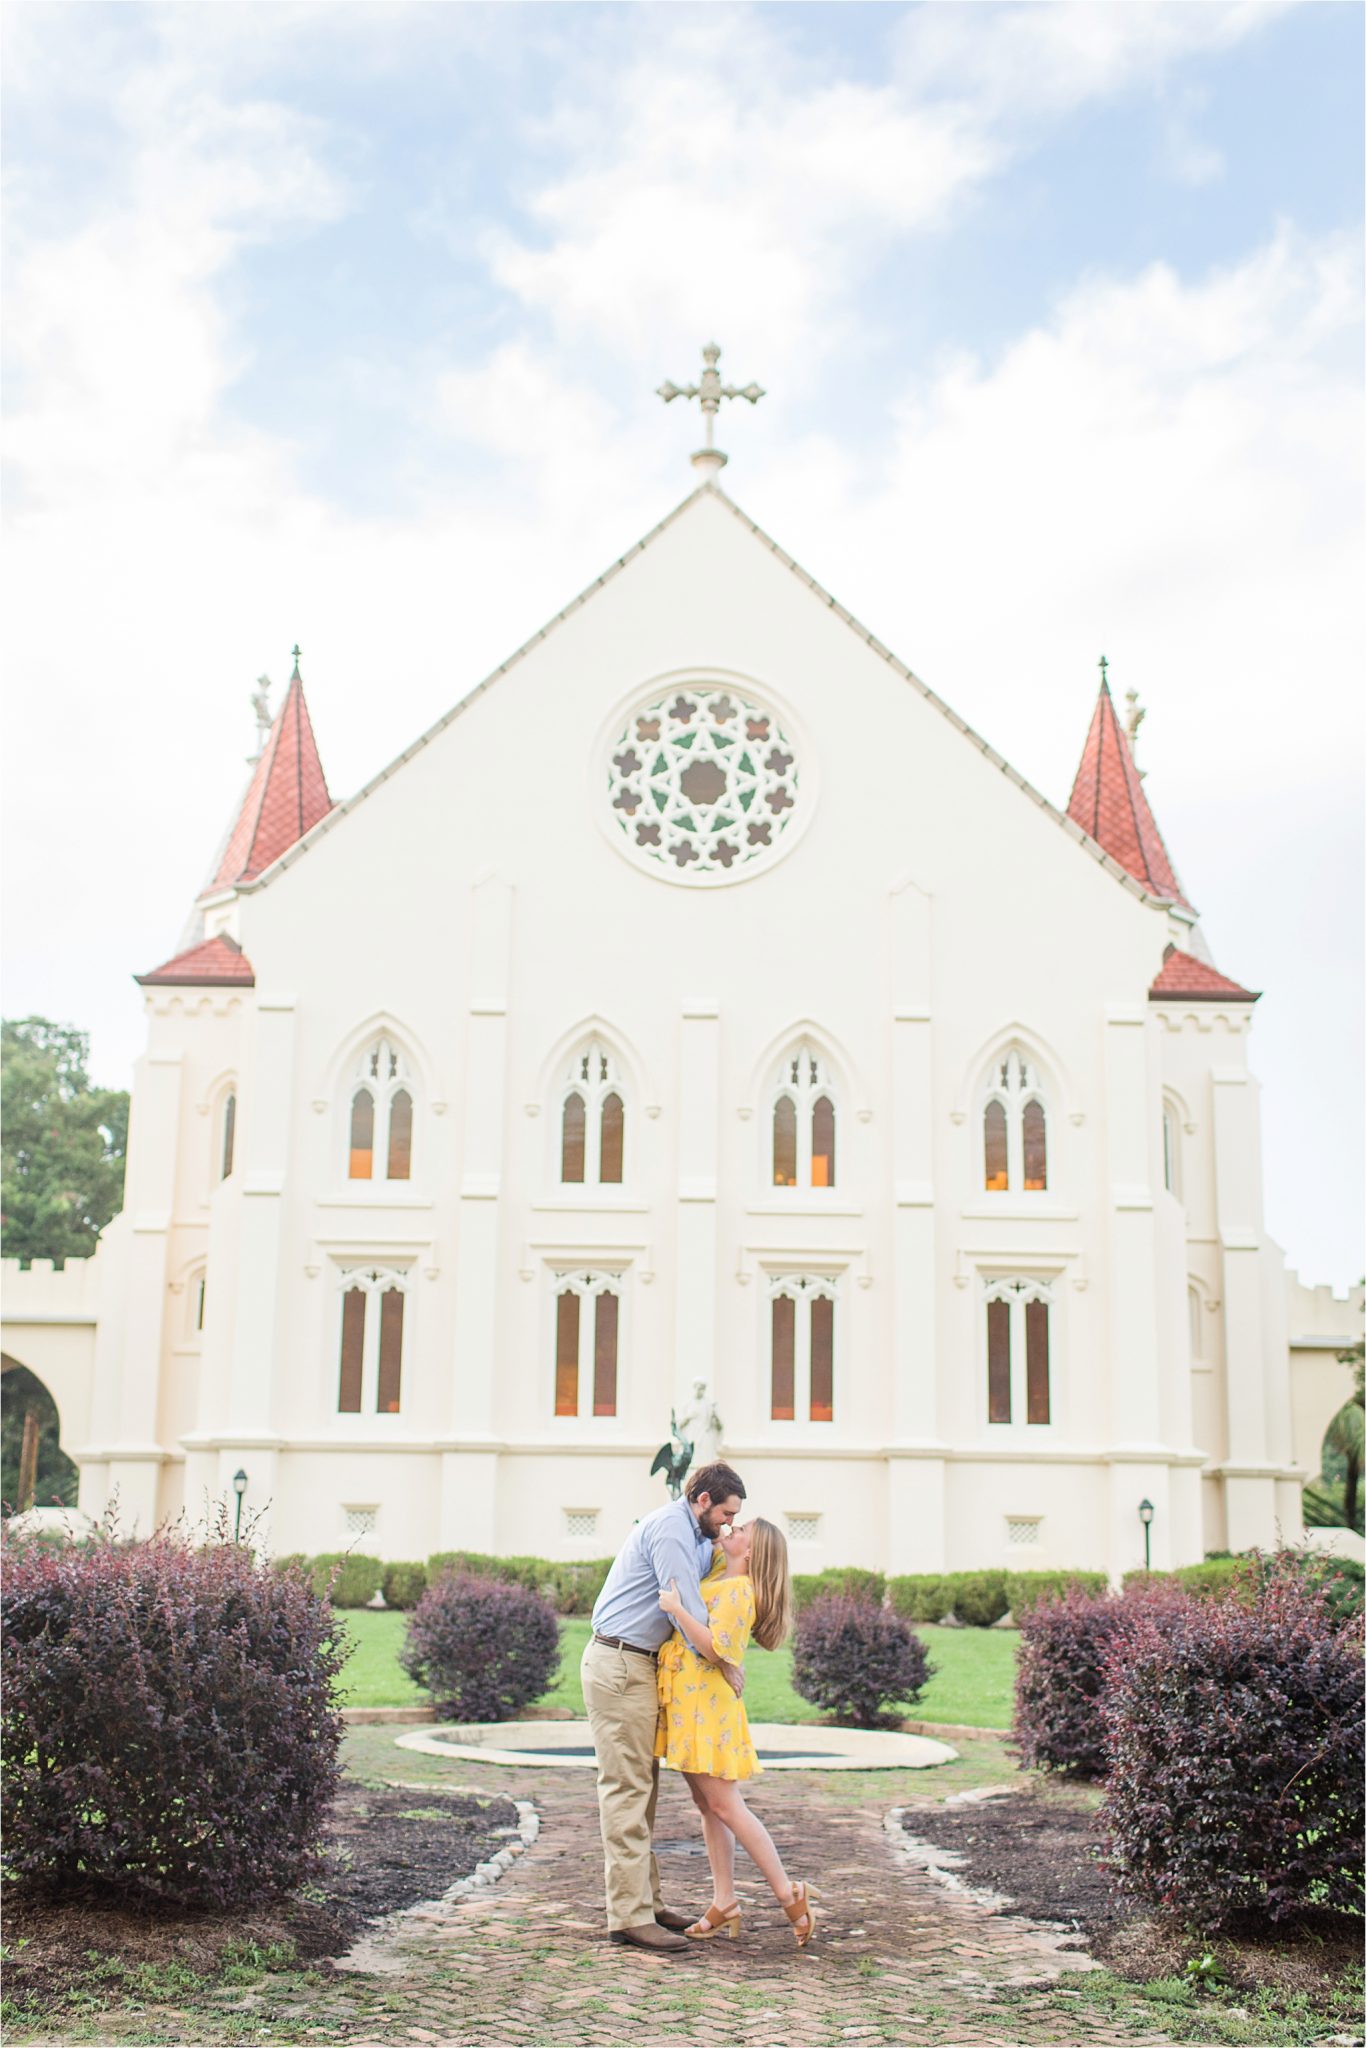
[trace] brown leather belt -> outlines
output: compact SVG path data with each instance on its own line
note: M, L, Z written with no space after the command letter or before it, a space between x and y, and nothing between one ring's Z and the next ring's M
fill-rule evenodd
M657 1661L657 1651L639 1646L619 1638L611 1638L598 1634L594 1634L593 1641L606 1647L647 1657L652 1661Z

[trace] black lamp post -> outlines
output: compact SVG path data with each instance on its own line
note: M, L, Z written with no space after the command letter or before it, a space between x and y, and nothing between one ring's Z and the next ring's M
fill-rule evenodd
M248 1484L248 1474L240 1467L233 1477L232 1484L236 1498L235 1515L234 1540L240 1540L240 1530L242 1514L243 1500Z
M1143 1526L1145 1550L1145 1572L1151 1571L1151 1526L1154 1520L1155 1510L1150 1500L1145 1498L1139 1503L1138 1512L1139 1518Z

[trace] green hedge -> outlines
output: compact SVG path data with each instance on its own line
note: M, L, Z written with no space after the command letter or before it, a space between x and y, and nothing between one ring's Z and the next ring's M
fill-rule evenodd
M335 1608L358 1608L366 1606L380 1590L384 1568L380 1558L354 1553L323 1553L303 1561L310 1572L315 1593L329 1597Z
M610 1558L584 1561L560 1562L528 1556L503 1557L464 1551L435 1552L428 1560L427 1569L430 1580L445 1572L458 1572L515 1585L543 1595L564 1615L589 1615L613 1562Z
M389 1562L384 1568L381 1590L387 1607L400 1610L409 1610L416 1606L428 1584L428 1574L426 1566L419 1562Z
M1293 1559L1306 1581L1326 1594L1330 1610L1340 1621L1362 1613L1366 1585L1366 1567L1356 1560L1304 1551L1262 1552L1254 1551L1239 1554L1211 1553L1202 1563L1149 1574L1140 1569L1124 1574L1124 1586L1149 1581L1173 1581L1197 1597L1226 1598L1243 1592L1249 1604L1260 1591L1269 1572L1280 1562Z
M883 1604L887 1581L882 1573L855 1567L836 1567L815 1574L795 1575L793 1579L794 1604L798 1613L804 1612L818 1599L833 1595L848 1597L877 1606Z
M887 1592L890 1605L897 1614L908 1621L933 1624L941 1622L950 1610L952 1604L951 1579L945 1574L914 1574L888 1577Z
M1006 1582L1007 1576L1003 1570L984 1570L952 1574L949 1580L952 1596L952 1610L957 1620L967 1626L989 1627L1004 1617L1009 1606Z
M1108 1576L1102 1571L1062 1571L1006 1572L1006 1590L1011 1617L1017 1622L1023 1614L1030 1612L1043 1601L1060 1598L1071 1588L1095 1595L1103 1594L1108 1588Z

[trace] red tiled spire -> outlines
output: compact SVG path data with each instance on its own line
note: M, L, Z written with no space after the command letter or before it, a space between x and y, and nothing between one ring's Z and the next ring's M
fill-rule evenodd
M1149 1000L1160 1001L1168 998L1201 1001L1228 1000L1254 1002L1260 999L1259 995L1244 988L1195 956L1170 945L1165 950L1163 967L1149 991Z
M133 977L141 986L254 986L254 971L237 943L227 935L221 933L197 943L149 973Z
M271 729L216 873L205 892L232 886L260 874L318 823L332 807L303 691L296 646L295 664L285 699Z
M1184 895L1143 790L1127 736L1111 699L1103 661L1099 696L1068 805L1068 815L1153 896L1173 899L1187 909L1193 909Z

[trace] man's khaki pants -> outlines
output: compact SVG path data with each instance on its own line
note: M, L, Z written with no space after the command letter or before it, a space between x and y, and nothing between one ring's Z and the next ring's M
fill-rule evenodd
M651 1657L607 1647L590 1638L581 1661L581 1680L587 1716L597 1758L597 1784L604 1859L607 1918L610 1931L652 1923L661 1898L658 1868L651 1842L658 1790L658 1764L653 1754L658 1714L656 1663Z

